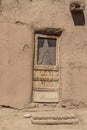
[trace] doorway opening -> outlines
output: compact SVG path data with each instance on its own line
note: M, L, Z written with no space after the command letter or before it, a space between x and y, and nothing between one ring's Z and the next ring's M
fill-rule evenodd
M59 101L59 91L60 87L59 82L60 78L59 69L59 48L58 37L56 36L44 35L40 34L36 34L35 37L35 46L34 61L34 65L33 82L33 102L41 103L45 102L43 103L58 103Z

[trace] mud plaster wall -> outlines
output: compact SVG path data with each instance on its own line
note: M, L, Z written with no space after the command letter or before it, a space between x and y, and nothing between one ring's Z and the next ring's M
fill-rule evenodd
M84 12L85 18L85 25L83 26L75 26L70 12L69 10L70 0L15 0L1 0L0 3L0 105L4 105L21 108L22 107L29 105L32 99L31 100L32 94L32 74L33 62L34 34L34 30L48 27L49 28L63 28L64 30L63 34L61 35L60 50L60 57L61 75L61 79L62 97L62 103L64 103L68 101L75 105L76 105L82 102L86 104L87 102L87 6ZM85 4L86 5L87 5L87 1L85 0L84 0Z

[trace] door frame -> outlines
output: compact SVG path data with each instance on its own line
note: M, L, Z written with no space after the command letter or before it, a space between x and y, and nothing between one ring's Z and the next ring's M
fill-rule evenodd
M33 82L35 81L39 81L43 80L41 81L45 80L43 81L50 80L51 80L55 82L58 81L58 84L60 84L60 79L61 79L60 75L61 77L60 70L60 42L61 38L57 36L51 35L37 34L35 34L34 50L34 62L33 77ZM43 38L56 39L56 65L42 65L38 64L38 39L39 37ZM34 76L34 72L36 71L38 75L38 71L41 71L39 70L43 71L47 70L45 71L56 71L54 72L58 71L59 75L58 77L54 77L52 80L52 77L48 77L47 75L47 77L39 76ZM50 89L45 88L44 92L47 92L45 91L49 92L55 92L55 95L57 92L59 96L58 97L58 101L57 101L59 104L61 95L60 91L61 93L61 89L60 85L56 85L59 87L54 90L52 87L50 91L48 90ZM42 92L43 89L39 88L37 90L35 86L33 86L33 95L34 97L32 98L37 97L39 96L38 92ZM38 102L34 100L32 100L35 102ZM41 102L39 101L38 101L39 103Z

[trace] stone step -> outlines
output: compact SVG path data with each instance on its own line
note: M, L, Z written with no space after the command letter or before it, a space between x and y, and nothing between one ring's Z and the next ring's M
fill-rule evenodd
M78 117L75 115L71 113L65 112L67 111L63 112L65 111L62 111L58 112L50 113L52 112L45 113L47 112L43 113L45 112L41 113L37 113L33 115L32 116L32 123L35 124L50 125L65 124L77 124L79 121Z
M49 120L32 120L32 124L36 124L47 125L52 125L65 124L77 124L78 123L78 119L70 119L64 120L66 119L60 120L53 120L47 119Z

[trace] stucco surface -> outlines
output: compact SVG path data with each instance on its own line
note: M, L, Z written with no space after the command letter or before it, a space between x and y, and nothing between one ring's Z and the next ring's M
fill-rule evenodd
M33 64L34 42L34 32L36 29L51 28L63 28L64 30L61 36L60 37L60 67L61 79L60 84L62 89L61 98L62 104L63 104L67 105L67 101L74 105L79 105L80 103L87 104L87 7L86 7L84 12L85 20L85 24L82 26L75 26L72 17L71 13L69 9L70 3L74 0L30 0L32 1L26 0L1 0L0 3L0 105L4 105L16 107L23 107L29 104L32 100L32 86ZM85 0L83 1L87 6L87 1Z
M32 72L32 37L32 33L24 26L16 26L13 24L5 23L4 25L3 22L0 26L0 43L1 41L0 48L0 73L1 71L0 80L0 103L1 105L5 105L10 106L8 105L15 106L20 106L26 105L30 102L31 98L32 80L32 76L31 78Z

